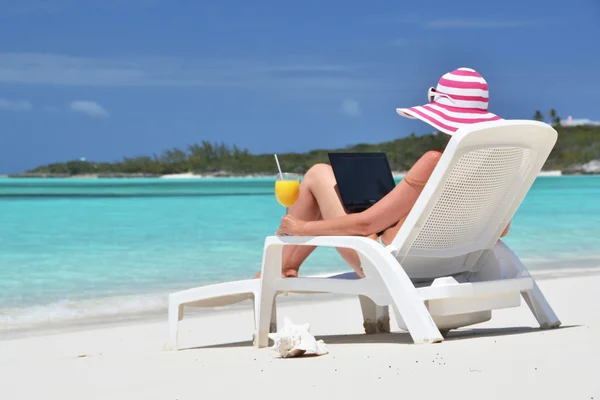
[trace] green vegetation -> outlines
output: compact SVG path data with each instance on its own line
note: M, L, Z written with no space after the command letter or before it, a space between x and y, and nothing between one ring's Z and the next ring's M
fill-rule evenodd
M542 121L544 120L544 116L542 112L538 110L539 111L536 111L533 117L534 120L538 121Z
M584 125L586 126L564 127L555 127L559 134L557 143L553 149L543 169L558 170L563 170L578 164L588 163L593 160L600 160L600 126Z
M188 146L187 150L173 149L164 151L160 156L127 158L113 163L100 163L84 161L72 161L47 165L26 172L32 174L79 175L84 174L142 174L159 175L191 172L201 174L224 172L230 174L251 174L274 173L275 164L272 154L253 155L246 150L241 150L235 146L231 147L224 144L216 144L204 141L200 144ZM407 170L427 150L444 148L448 140L445 134L418 136L413 135L406 138L379 144L359 144L336 151L359 152L382 151L387 153L392 170ZM314 150L306 153L295 153L279 154L280 161L285 171L303 173L316 163L328 161L327 150Z
M554 126L559 126L561 121L561 119L558 115L557 111L555 109L551 109L549 112L549 123ZM537 110L534 114L533 119L537 121L545 121L545 117L543 113L541 111Z
M189 146L186 150L176 149L166 150L160 155L135 157L112 163L102 163L83 161L72 161L47 165L27 172L27 174L70 175L94 174L107 175L132 174L158 175L190 172L202 174L219 173L235 175L242 174L272 174L274 170L274 162L272 154L253 155L244 149L203 141L202 143ZM600 158L600 126L587 126L565 127L555 125L559 135L559 139L543 169L563 170L575 164L581 164ZM443 149L447 143L448 137L442 134L430 134L419 136L412 134L408 137L378 144L358 144L334 151L363 152L381 151L387 153L392 169L398 171L408 170L422 154L431 149ZM329 150L315 150L305 153L296 153L280 154L280 159L286 171L302 173L315 163L328 161L327 154ZM549 115L555 122L558 117L555 112Z

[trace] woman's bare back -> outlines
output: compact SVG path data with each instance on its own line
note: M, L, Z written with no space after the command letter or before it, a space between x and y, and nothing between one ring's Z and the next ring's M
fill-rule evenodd
M394 225L386 229L381 236L381 239L384 244L389 245L396 235L422 191L434 170L442 154L442 151L432 150L424 154L413 166L399 184L397 189L403 191L402 204L409 210Z

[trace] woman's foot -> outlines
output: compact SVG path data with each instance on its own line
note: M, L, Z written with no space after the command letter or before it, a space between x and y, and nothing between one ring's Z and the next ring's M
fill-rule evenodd
M297 278L298 276L298 272L297 270L289 269L287 270L282 271L282 278ZM260 279L261 275L261 272L259 272L252 278L255 279Z

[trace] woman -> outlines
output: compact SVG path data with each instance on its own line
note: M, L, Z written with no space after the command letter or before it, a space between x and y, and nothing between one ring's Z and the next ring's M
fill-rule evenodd
M413 166L401 182L386 196L370 208L360 213L348 214L344 208L337 190L336 181L330 165L318 164L309 169L300 186L299 198L283 219L277 234L287 234L299 236L336 236L340 235L369 237L375 240L381 239L384 245L389 245L404 222L440 159L442 152L438 150L432 150L425 153ZM420 119L442 132L451 135L463 126L475 123L502 119L487 111L489 95L487 82L476 71L466 68L460 68L443 76L435 89L430 87L428 94L429 104L405 109L396 109L401 116ZM285 246L283 250L282 277L297 277L300 266L315 248L306 246ZM343 258L359 275L363 276L358 255L354 250L339 248L337 250ZM508 234L509 224L501 236ZM379 238L376 232L383 232Z

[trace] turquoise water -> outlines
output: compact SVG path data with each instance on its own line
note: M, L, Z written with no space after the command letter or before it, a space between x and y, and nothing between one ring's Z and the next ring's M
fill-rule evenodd
M284 211L273 197L273 179L261 178L186 180L153 179L77 180L36 180L0 179L0 330L30 324L122 315L163 309L166 303L166 293L208 283L251 277L259 270L265 236L273 234ZM512 230L506 241L531 268L564 268L600 265L600 177L539 177L514 218ZM333 249L318 249L303 268L304 273L329 272L346 268Z

